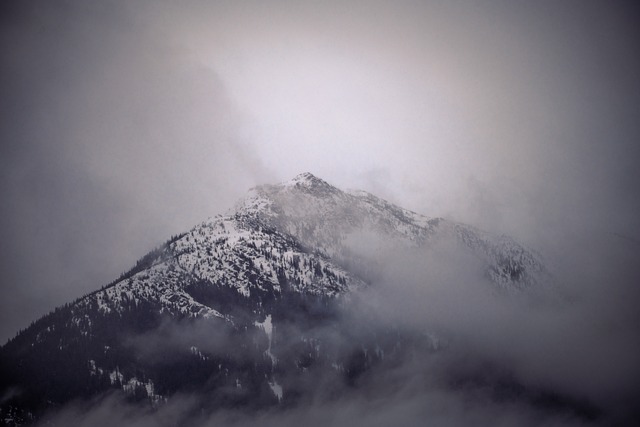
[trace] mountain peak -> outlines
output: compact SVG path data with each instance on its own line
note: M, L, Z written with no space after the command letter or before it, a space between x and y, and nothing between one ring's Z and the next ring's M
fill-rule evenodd
M325 185L328 186L330 185L327 182L317 177L309 172L304 172L294 177L290 182L290 183L294 185L299 184L307 186Z
M308 172L304 172L296 176L289 182L285 183L285 187L304 190L305 192L320 196L324 196L338 192L340 192L340 190L323 180Z

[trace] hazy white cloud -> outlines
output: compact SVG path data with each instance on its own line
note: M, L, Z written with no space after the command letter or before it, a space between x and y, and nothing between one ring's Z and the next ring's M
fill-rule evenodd
M593 2L537 2L533 4L493 1L481 5L458 2L185 2L6 2L1 17L2 82L0 86L2 205L3 338L47 310L109 281L152 246L208 216L226 210L250 185L282 180L308 169L336 185L373 190L403 206L434 216L448 216L512 235L546 250L570 250L557 241L577 242L578 236L595 229L638 239L637 105L640 99L637 11L628 5Z

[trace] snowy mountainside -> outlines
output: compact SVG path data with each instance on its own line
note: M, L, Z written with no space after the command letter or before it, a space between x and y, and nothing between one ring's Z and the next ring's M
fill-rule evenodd
M82 299L78 305L96 302L102 311L120 310L123 298L135 301L140 298L157 303L163 311L173 314L203 317L220 317L232 321L229 317L198 302L187 292L186 285L196 282L208 282L215 285L230 287L247 298L253 293L280 293L285 285L296 291L333 296L364 285L362 281L320 256L304 251L294 238L262 225L251 218L236 214L205 221L166 246L150 267Z

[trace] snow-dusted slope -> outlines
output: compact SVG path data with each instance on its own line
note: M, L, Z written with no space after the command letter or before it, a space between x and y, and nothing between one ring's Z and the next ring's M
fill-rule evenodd
M324 257L302 248L294 237L283 233L240 212L226 216L214 218L201 223L176 240L166 245L151 262L149 267L104 289L89 295L77 303L82 306L96 302L102 311L121 310L123 301L135 301L142 299L158 303L163 312L192 316L231 318L196 301L185 289L190 284L204 282L233 289L247 298L254 292L281 293L284 287L294 291L333 296L364 285L362 281Z

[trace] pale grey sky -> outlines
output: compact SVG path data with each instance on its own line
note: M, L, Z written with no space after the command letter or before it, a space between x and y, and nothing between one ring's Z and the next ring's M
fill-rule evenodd
M458 1L298 1L131 1L9 1L0 6L0 117L1 267L0 338L2 342L49 310L109 282L152 247L209 216L225 211L252 185L286 180L308 170L337 186L363 188L426 215L448 217L512 235L537 248L553 247L583 233L616 233L640 241L639 207L640 57L637 29L638 9L624 2L568 1L494 1Z

